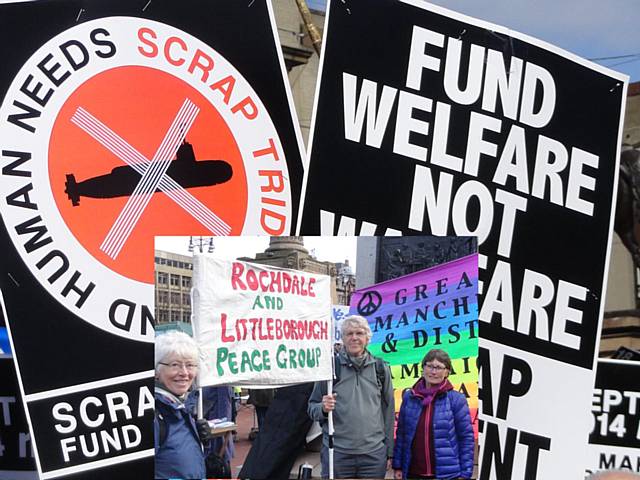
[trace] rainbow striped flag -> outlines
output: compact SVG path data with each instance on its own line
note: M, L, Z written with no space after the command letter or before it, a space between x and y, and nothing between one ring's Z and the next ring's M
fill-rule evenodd
M449 378L455 389L466 395L477 436L478 390L478 371L477 367L478 345L478 255L474 254L434 267L358 290L352 295L349 314L366 317L373 333L368 349L374 355L382 358L391 365L397 411L400 407L403 389L412 387L422 375L421 362L428 351L435 348L445 350L452 359L453 369Z

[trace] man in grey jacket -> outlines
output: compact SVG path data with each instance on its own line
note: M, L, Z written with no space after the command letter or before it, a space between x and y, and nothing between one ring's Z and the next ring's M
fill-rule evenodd
M359 316L349 316L343 320L341 328L344 347L336 358L336 371L340 372L339 379L334 383L333 394L327 394L327 382L317 382L309 400L308 413L313 420L319 421L323 429L323 445L321 454L322 472L323 478L328 478L328 412L333 411L334 433L334 478L384 478L393 450L393 434L395 413L393 389L389 367L371 355L366 348L372 336L367 320Z

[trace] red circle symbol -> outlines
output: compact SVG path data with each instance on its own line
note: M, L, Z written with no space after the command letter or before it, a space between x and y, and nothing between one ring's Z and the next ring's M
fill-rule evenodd
M85 82L66 100L53 125L49 148L49 177L54 198L61 215L74 236L92 256L109 268L129 278L153 284L153 237L157 235L206 235L212 232L202 224L212 214L230 228L229 235L238 235L242 231L247 205L247 184L243 160L234 136L218 111L203 95L180 79L162 71L146 67L126 66L104 71ZM186 132L180 132L193 149L183 148L177 158L173 156L164 179L171 180L182 201L174 199L164 191L153 192L149 201L115 258L106 254L101 246L144 174L126 162L131 160L131 153L123 153L120 142L131 147L147 160L146 169L153 158L182 105L188 99L200 109L193 124ZM92 116L91 122L77 122L79 109ZM104 136L105 129L110 130L115 137ZM208 170L206 165L216 166L217 170ZM192 163L173 163L186 159Z

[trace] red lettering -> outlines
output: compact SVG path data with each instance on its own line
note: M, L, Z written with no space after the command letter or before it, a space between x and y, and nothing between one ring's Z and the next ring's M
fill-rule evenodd
M201 82L206 82L210 73L214 66L214 60L201 50L197 49L191 62L188 69L189 73L193 74L197 66L202 72Z
M286 206L286 202L283 200L267 197L261 197L261 203L279 206L284 207Z
M320 325L321 335L321 339L325 339L325 341L328 337L328 323L326 322L322 322Z
M283 329L283 323L281 319L275 319L275 323L276 339L280 341L283 337L284 332Z
M240 280L240 276L241 276L244 270L243 264L237 262L233 262L232 266L231 285L234 290L240 289L241 290L246 290L246 285Z
M257 318L253 318L249 319L249 321L251 324L251 335L252 339L256 340L256 328L258 320Z
M278 170L259 170L258 172L259 176L267 178L267 186L261 186L261 192L274 192L279 193L283 191L285 186L285 183L283 178L282 171Z
M246 277L247 284L250 290L255 291L258 289L258 279L256 273L253 269L248 269L246 275L245 279Z
M185 58L173 58L171 55L171 46L176 43L184 53L188 51L187 46L183 40L179 38L174 36L167 39L164 48L164 55L167 61L171 64L175 66L179 66L185 63Z
M263 333L263 323L262 319L258 319L258 328L259 334L258 336L259 340L267 340L268 338L268 336L264 334Z
M209 88L212 90L216 90L220 91L223 95L223 100L225 104L228 104L234 88L235 82L235 78L230 75L210 85Z
M262 292L266 292L269 290L269 286L268 282L269 272L265 271L261 271L259 274L259 281ZM267 283L263 283L263 279L267 281Z
M308 294L308 293L305 287L306 279L303 275L301 278L301 280L300 291L302 296L307 296Z
M286 220L286 216L263 208L261 211L261 225L265 232L272 236L279 236L284 232ZM271 218L278 222L277 226L272 227L266 224L267 218Z
M273 332L273 327L274 319L272 318L267 318L267 337L269 340L273 340L274 339Z
M266 155L272 155L276 161L279 161L279 158L278 153L275 146L274 140L270 137L268 141L269 143L269 147L255 151L253 153L254 158Z
M271 283L269 291L274 293L274 288L277 287L277 291L279 294L282 290L281 279L281 272L279 271L275 272L271 271L270 274L271 279Z
M291 282L291 277L288 273L284 272L282 272L283 288L283 293L288 293L290 292Z
M226 335L227 327L226 323L227 321L227 316L224 312L221 315L221 329L222 333L221 338L222 342L233 342L235 341L235 337L231 335Z
M295 294L300 295L300 290L299 279L297 275L294 275L293 277L292 288L292 293Z
M141 46L138 47L138 51L144 56L150 58L156 57L158 53L158 49L155 43L151 39L156 40L157 36L155 32L149 28L143 27L138 30L138 37L139 41L150 48L150 50L146 50ZM145 37L151 37L149 39Z
M254 119L258 116L258 111L256 105L250 97L246 97L241 101L237 104L232 107L231 110L234 114L240 111L244 117L250 120Z
M236 322L236 329L238 340L238 341L242 340L246 340L247 336L247 334L246 319L238 319ZM240 331L240 327L241 325L243 331L241 335Z
M313 284L315 283L316 279L312 277L312 278L309 279L308 292L310 297L315 297L315 293L313 290Z

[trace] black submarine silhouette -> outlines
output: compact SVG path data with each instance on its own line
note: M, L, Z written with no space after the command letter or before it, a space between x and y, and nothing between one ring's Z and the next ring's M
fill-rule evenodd
M170 177L182 188L190 188L215 185L223 183L231 179L233 174L231 165L224 160L202 160L196 161L192 145L185 140L177 150L176 159L171 161L166 173ZM94 177L78 183L73 174L66 174L65 191L73 206L79 206L80 196L95 198L113 198L123 196L130 196L133 192L140 180L141 176L132 166L120 166L112 169L111 173ZM160 191L159 187L156 192Z

